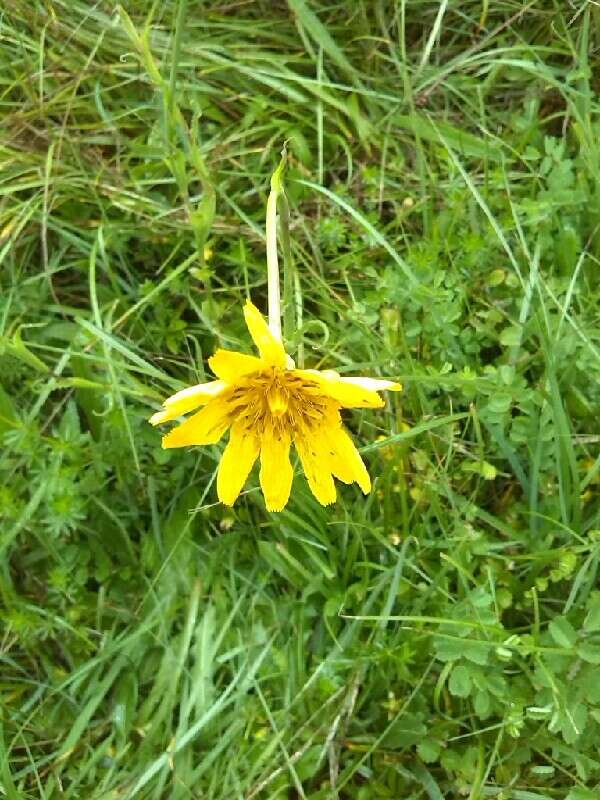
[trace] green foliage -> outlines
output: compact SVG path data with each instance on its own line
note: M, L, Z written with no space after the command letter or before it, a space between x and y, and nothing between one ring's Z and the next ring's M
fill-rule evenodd
M600 11L594 4L423 1L194 3L183 0L106 2L16 0L3 9L0 237L1 637L0 790L5 797L52 800L327 799L593 800L600 792L600 601L598 268L600 192L597 61ZM370 497L341 486L336 507L320 508L299 473L286 512L267 514L254 476L233 510L217 505L214 480L220 447L165 452L147 419L171 391L206 379L206 359L217 346L249 348L240 305L248 293L264 309L266 284L263 226L268 179L286 139L290 158L287 181L300 327L292 344L305 365L398 377L406 387L380 411L346 415L376 481Z

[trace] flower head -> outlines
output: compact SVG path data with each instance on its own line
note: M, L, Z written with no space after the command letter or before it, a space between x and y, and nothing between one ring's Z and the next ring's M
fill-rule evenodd
M362 377L342 377L333 371L300 370L286 353L282 343L272 332L256 307L248 300L243 310L246 322L260 357L219 349L208 361L217 380L184 389L164 401L162 410L152 416L150 422L154 425L173 420L200 407L204 407L162 437L162 448L215 444L230 428L230 436L218 469L217 490L220 501L229 506L235 502L256 460L260 456L260 482L268 511L281 511L288 502L293 476L290 454L291 444L295 445L311 491L321 504L328 505L336 500L335 477L345 483L357 482L364 493L370 492L371 482L362 459L342 424L340 408L379 408L385 404L377 392L383 390L401 390L401 385L392 381Z

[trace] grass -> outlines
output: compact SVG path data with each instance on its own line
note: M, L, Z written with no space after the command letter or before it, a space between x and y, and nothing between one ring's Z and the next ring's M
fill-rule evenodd
M7 800L335 799L595 800L600 790L600 663L598 377L600 154L598 143L600 8L554 0L480 2L269 0L194 2L12 0L1 13L0 252L0 457L1 647L0 785ZM299 328L289 342L306 366L393 376L406 386L382 411L346 415L376 482L369 498L344 486L335 508L320 508L299 474L286 512L267 514L254 477L232 511L217 504L214 478L220 448L165 452L147 419L168 392L205 378L206 359L218 345L250 350L240 306L248 294L264 309L266 297L264 218L269 181L285 139L291 155L287 179Z

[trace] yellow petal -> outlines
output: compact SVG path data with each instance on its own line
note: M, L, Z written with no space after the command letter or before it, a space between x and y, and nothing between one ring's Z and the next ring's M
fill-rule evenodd
M153 426L176 418L198 407L207 403L227 387L227 384L223 381L213 381L207 383L201 384L184 389L166 399L163 404L164 409L154 414L149 421Z
M328 505L336 501L336 490L328 460L326 450L324 450L322 438L319 431L319 435L306 434L296 438L295 443L309 486L313 494L322 505Z
M361 457L350 437L344 428L341 425L336 427L328 428L326 432L326 438L329 448L329 453L336 453L332 457L337 465L339 463L343 464L344 476L338 475L340 479L345 480L347 475L352 475L351 479L357 482L362 490L365 494L369 493L371 488L371 480Z
M351 384L368 390L376 391L376 392L385 390L390 391L402 391L402 384L386 379L382 379L358 376L352 377L340 377L339 380L343 383Z
M334 401L329 401L329 404L318 431L315 437L323 448L319 452L323 462L327 462L332 475L347 484L353 483L355 479L352 465L344 455L338 452L336 443L332 435L342 424L339 408Z
M220 501L227 505L233 505L246 481L260 450L260 443L258 437L247 427L235 422L231 429L230 438L220 463L217 478L217 491Z
M261 457L260 482L268 511L281 511L287 503L290 494L293 476L293 472L289 457L290 443L290 437L288 432L279 432L267 427L263 435L261 445Z
M327 443L328 447L327 460L330 470L334 476L346 484L350 484L354 482L355 478L353 467L336 449L334 444L327 437Z
M234 383L241 377L248 374L259 371L265 368L265 364L257 357L223 349L218 349L213 356L209 358L209 366L213 373L220 379L229 383Z
M206 407L169 432L162 440L162 447L166 449L194 445L204 445L217 443L231 423L230 407L219 397L209 402Z
M288 367L288 360L282 342L275 337L269 328L267 323L257 308L253 305L251 301L247 299L244 309L244 315L247 326L251 336L259 352L261 359L269 365L284 368Z
M384 406L384 401L375 391L343 380L333 371L322 372L315 370L295 370L294 374L302 378L310 380L317 384L319 391L338 402L343 408L379 408Z

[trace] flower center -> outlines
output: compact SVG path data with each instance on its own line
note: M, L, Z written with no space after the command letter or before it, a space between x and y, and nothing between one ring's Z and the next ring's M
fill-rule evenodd
M295 375L290 371L275 368L271 368L245 376L233 390L229 403L234 419L245 421L249 428L261 433L268 427L274 430L287 430L292 435L314 425L322 420L328 408L328 399L321 394L316 383Z

